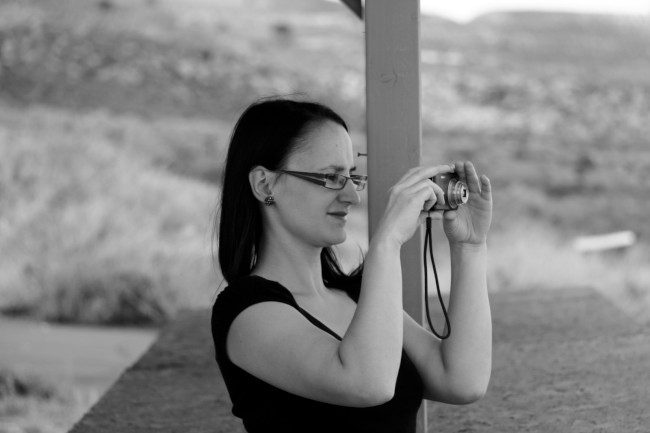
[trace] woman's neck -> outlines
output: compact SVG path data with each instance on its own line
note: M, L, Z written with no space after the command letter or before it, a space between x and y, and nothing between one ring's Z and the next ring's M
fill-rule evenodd
M307 296L324 294L327 289L324 285L322 278L321 255L322 248L304 245L299 247L292 243L275 240L263 240L258 257L258 261L252 273L257 275L280 283L296 295Z

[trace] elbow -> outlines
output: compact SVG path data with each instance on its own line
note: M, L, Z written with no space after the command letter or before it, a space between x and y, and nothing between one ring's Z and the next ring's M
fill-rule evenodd
M366 386L359 390L356 394L353 405L360 408L378 406L386 403L393 399L395 391L395 386L390 387L388 383L383 386Z
M474 403L482 399L486 395L487 391L487 387L482 388L468 389L461 393L457 393L453 398L452 404L461 405L465 405Z
M384 404L393 399L395 392L396 382L384 377L380 380L367 378L348 382L348 384L355 384L352 388L348 387L346 401L343 405L360 408L378 406Z
M448 403L459 405L465 405L477 402L483 398L486 394L488 389L489 379L485 381L477 381L470 384L466 383L462 386L456 387L455 392L451 393Z
M395 391L395 384L392 384L392 386L387 386L382 389L377 389L371 397L371 406L376 406L384 404L388 402L393 399Z
M344 384L347 402L345 405L358 408L378 406L386 403L394 398L397 380L399 365L395 369L378 368L371 368L372 366L366 366L363 368L354 368L348 370Z
M491 364L488 368L477 371L471 373L459 374L454 375L454 379L449 385L449 404L465 405L474 403L482 399L487 393L491 376Z
M465 405L477 402L483 398L487 393L489 382L489 375L487 378L477 379L470 381L464 380L453 383L438 395L437 400L446 403L456 405Z
M370 363L366 362L351 363L347 365L342 360L340 364L344 367L343 382L348 401L345 405L353 407L370 407L382 405L390 401L394 398L399 368L399 359L392 365L386 365L386 363L374 362Z

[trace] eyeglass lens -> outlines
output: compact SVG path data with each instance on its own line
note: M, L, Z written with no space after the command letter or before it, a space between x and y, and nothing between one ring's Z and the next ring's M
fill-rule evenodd
M365 182L363 179L355 178L349 178L345 176L337 174L331 174L327 176L326 175L325 180L326 184L324 185L328 188L335 189L343 189L347 183L348 179L352 181L355 186L356 190L361 191L365 186Z

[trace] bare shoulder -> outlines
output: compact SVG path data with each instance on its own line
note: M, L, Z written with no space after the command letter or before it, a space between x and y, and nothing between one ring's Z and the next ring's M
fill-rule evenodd
M253 346L257 350L261 347L274 345L277 339L279 341L300 333L300 329L305 325L303 316L293 307L285 303L273 301L266 301L249 306L237 315L230 328L227 339L227 352L232 362L242 367L251 354L247 350Z
M350 389L350 382L346 377L339 359L338 352L340 341L312 324L296 309L290 305L279 302L260 302L245 309L235 318L228 333L226 345L228 356L233 363L250 374L278 388L303 397L334 404L355 405L355 395Z
M284 303L271 301L257 303L243 310L234 320L228 333L226 344L227 353L231 361L239 367L260 378L273 381L273 375L283 376L283 366L300 363L304 354L309 352L311 346L315 352L319 352L318 345L337 344L337 340L312 325L296 308Z

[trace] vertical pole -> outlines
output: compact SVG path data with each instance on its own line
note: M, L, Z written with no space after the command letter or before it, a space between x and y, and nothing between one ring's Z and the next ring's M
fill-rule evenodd
M370 0L365 3L366 49L366 96L369 182L368 189L369 235L370 239L386 207L388 190L407 170L421 164L420 73L420 0ZM422 251L423 245L422 236L417 234L402 247L403 298L405 310L420 324L424 321ZM426 406L423 402L418 419L418 433L423 433L427 431Z

